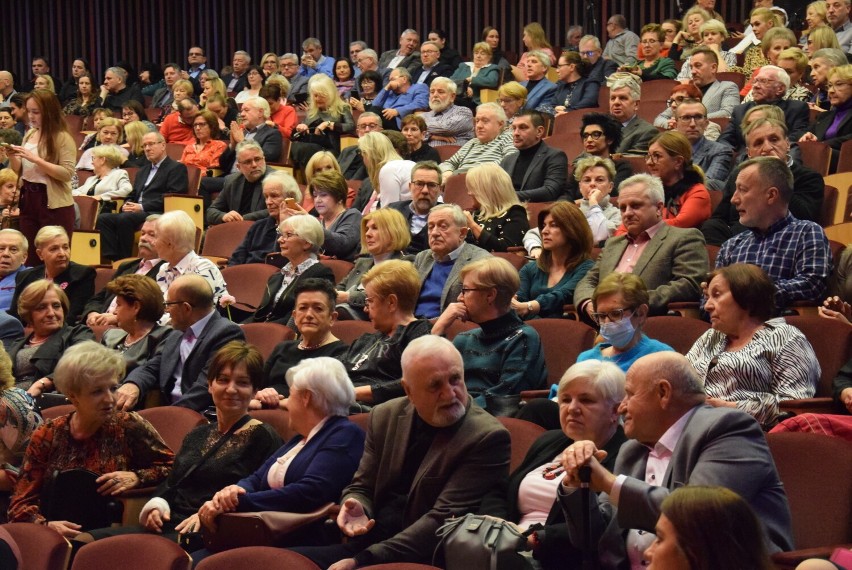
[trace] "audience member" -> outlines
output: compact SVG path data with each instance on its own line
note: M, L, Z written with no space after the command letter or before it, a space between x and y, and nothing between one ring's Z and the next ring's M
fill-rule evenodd
M461 63L451 76L452 81L459 85L459 93L463 100L468 100L475 105L481 104L481 89L495 89L499 87L501 72L501 67L492 62L493 50L487 42L482 41L474 44L472 52L472 61Z
M630 74L617 74L609 77L608 82L610 91L609 102L609 113L622 124L622 137L621 144L616 148L616 153L621 154L643 155L647 153L648 147L652 138L658 134L657 128L638 116L638 109L641 98L641 80Z
M836 34L841 47L847 54L852 53L852 22L850 22L850 4L843 0L827 0L826 5L826 17L829 24Z
M639 77L644 81L663 79L674 79L677 74L673 61L667 57L663 56L661 52L665 37L665 33L659 24L646 24L641 31L641 43L638 59L630 59L628 63L621 65L619 70L631 73Z
M28 267L24 263L28 249L27 238L17 230L9 228L0 229L0 311L9 312L12 306L12 300L16 289L15 284L17 275Z
M390 72L387 83L373 101L371 106L373 111L378 113L384 118L384 127L399 130L402 118L415 111L427 108L429 104L429 87L422 83L412 83L412 77L410 71L404 67L396 67Z
M506 115L497 103L484 103L478 107L474 121L474 128L475 138L467 142L452 156L440 164L444 183L454 174L464 173L476 165L488 162L498 163L509 154L517 152L512 144L512 134L506 127Z
M442 55L442 51L439 44L434 41L427 41L420 45L420 65L410 70L412 84L423 84L430 87L432 81L438 77L449 77L453 72L456 66L450 66L440 61Z
M511 81L502 84L499 88L497 94L499 105L504 112L507 118L507 126L510 126L515 117L525 108L528 93L527 88L515 81Z
M206 109L197 113L191 122L194 142L187 144L184 149L180 162L187 166L194 166L200 169L202 177L212 175L212 169L220 169L220 158L229 145L224 141L220 139L220 130L217 115Z
M107 202L126 198L132 191L132 185L126 170L119 168L125 160L125 149L116 145L110 144L95 147L86 151L90 156L93 168L93 174L82 185L71 192L75 196L90 196L101 202Z
M702 68L706 68L711 62L716 62L716 67L713 73L728 72L729 68L736 65L736 54L730 51L723 50L724 41L730 36L723 21L712 19L701 25L699 31L703 44L694 48L689 56L685 60L676 78L679 82L692 80L695 84L695 78L692 67L692 57L700 52L704 53L707 57ZM707 53L709 51L714 54L715 58Z
M239 50L234 52L232 59L231 72L222 76L224 82L229 93L238 93L244 89L247 83L247 79L246 74L251 63L251 56L245 51Z
M617 65L622 66L626 65L635 59L635 54L637 54L640 42L640 38L628 28L627 22L624 16L620 14L615 14L609 17L606 26L608 40L603 52L603 58L609 60L614 61Z
M576 173L580 161L585 158L594 157L612 160L616 170L615 176L612 180L614 193L617 197L618 189L623 181L633 175L633 169L628 161L611 157L622 142L622 126L615 118L608 114L592 112L583 114L580 135L583 146L584 152L573 159L571 170ZM566 189L569 199L578 199L582 197L576 176L569 176L566 183Z
M160 125L159 130L168 144L192 145L195 141L195 137L193 123L195 118L199 112L198 104L191 98L185 98L175 103L177 108L177 112L168 114Z
M527 89L527 96L525 109L531 109L542 110L542 106L548 104L556 91L556 85L547 78L546 76L553 60L544 52L540 50L533 50L525 53L527 80L520 83Z
M438 204L439 198L443 192L442 176L438 165L434 162L419 162L412 168L409 186L412 199L395 202L386 205L387 208L393 209L401 213L406 221L411 238L410 244L405 250L406 254L415 255L429 248L427 222L430 210Z
M429 146L438 147L448 145L463 145L473 138L473 114L469 108L455 104L457 86L453 81L444 77L438 77L430 84L428 105L431 110L420 115L425 122Z
M354 209L346 207L347 191L347 184L341 173L335 170L329 170L313 175L309 184L309 190L314 201L314 207L322 224L324 236L323 245L323 252L325 256L346 261L353 261L357 255L359 247L359 227L361 220L361 213Z
M512 122L513 145L519 151L505 157L500 165L509 175L519 200L533 202L548 202L557 200L564 195L567 176L567 157L563 151L549 146L543 140L546 131L544 118L542 114L536 111L524 111Z
M600 85L604 84L609 76L617 70L619 64L611 59L602 57L603 50L599 39L593 35L585 35L580 39L579 48L579 52L582 57L588 59L590 66L588 73L589 80Z
M425 138L430 135L427 130L427 125L422 115L418 114L411 114L402 119L401 132L408 144L409 152L407 159L413 162L431 161L437 163L441 161L440 155L436 149L426 143ZM472 125L472 117L470 121Z
M845 65L831 69L829 73L828 93L831 109L827 112L820 114L799 141L820 141L832 147L831 171L836 171L841 145L847 140L852 139L852 114L849 113L849 109L852 105L852 65Z
M322 73L332 79L334 75L334 59L323 54L323 46L319 39L312 37L308 37L302 43L302 48L303 54L301 58L300 76L311 77L318 73Z
M536 51L542 52L548 57L550 62L556 61L556 57L551 45L547 38L544 30L540 23L536 22L532 22L524 26L523 31L522 41L526 50L521 56L516 67L512 68L514 78L518 81L524 81L529 79L526 59L531 52Z
M228 175L225 179L223 189L206 211L206 220L208 225L213 225L247 220L252 221L258 220L268 216L261 187L263 178L273 172L272 168L266 165L263 149L255 140L244 140L237 145L236 152L236 163L238 172Z
M428 41L435 43L440 50L440 62L450 67L450 71L456 69L462 62L461 56L457 50L447 45L447 40L448 36L445 30L438 28L432 28L429 32L427 36ZM422 56L422 48L421 53Z
M676 130L685 136L691 145L692 153L692 163L703 171L705 184L708 190L723 190L732 168L732 151L727 145L706 139L705 131L709 122L707 109L702 102L694 99L686 99L675 109Z
M292 105L304 107L309 97L308 90L308 78L300 74L300 60L299 56L293 53L285 53L279 59L279 69L282 76L287 79L290 84L290 90L287 96L287 102Z
M527 210L520 202L517 194L514 190L510 176L497 163L485 163L474 167L468 172L465 180L467 192L473 202L473 212L465 211L469 231L466 237L467 241L487 251L496 251L505 252L511 247L520 246L525 232L529 229Z
M382 53L378 60L378 67L387 69L404 68L410 70L418 66L420 61L420 53L417 51L420 43L419 33L415 30L411 29L406 29L401 34L399 38L399 48L396 50L389 50ZM363 56L363 52L359 55Z
M589 65L588 60L584 58L575 50L561 53L556 67L559 80L556 84L556 89L549 102L543 109L551 114L557 116L572 110L597 107L600 84L592 80L588 76Z
M137 83L128 84L127 79L128 72L121 67L115 66L107 69L104 76L104 82L101 86L97 106L111 110L116 114L120 114L123 106L128 100L135 100L144 105L144 100Z

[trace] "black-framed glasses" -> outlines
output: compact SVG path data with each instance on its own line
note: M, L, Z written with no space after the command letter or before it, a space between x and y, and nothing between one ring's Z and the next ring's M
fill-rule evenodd
M694 115L687 115L679 116L678 119L680 121L687 124L693 121L697 122L706 119L705 115L701 114L696 114Z
M438 188L440 184L430 181L414 180L410 183L416 188L421 188L425 187L430 190L434 190Z
M190 303L185 301L165 301L164 304L165 308L170 306L183 304L185 303L191 307L194 306Z
M606 312L593 312L590 316L599 326L606 319L612 322L617 322L622 320L626 313L632 313L634 309L632 308L624 308L620 309L616 309Z
M461 290L461 294L464 295L469 292L476 291L482 291L486 290L486 288L480 287L468 288L464 288L464 286Z
M580 134L582 140L585 140L589 138L593 140L598 140L604 135L604 131L592 131L588 132L584 132Z
M675 98L670 98L666 100L666 106L670 106L674 103L680 104L681 103L687 98L685 97L673 97Z
M667 157L660 153L647 153L644 158L645 162L652 164L656 164L663 159Z

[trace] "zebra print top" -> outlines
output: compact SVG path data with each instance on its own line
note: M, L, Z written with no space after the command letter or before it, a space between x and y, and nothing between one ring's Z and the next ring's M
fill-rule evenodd
M773 426L777 421L779 400L808 398L813 396L821 373L821 369L812 347L801 331L785 322L783 318L774 318L765 322L764 327L755 332L751 341L738 351L727 351L728 340L726 335L714 329L707 330L694 344L686 356L700 376L704 378L707 396L737 403L738 408L752 415L764 426Z

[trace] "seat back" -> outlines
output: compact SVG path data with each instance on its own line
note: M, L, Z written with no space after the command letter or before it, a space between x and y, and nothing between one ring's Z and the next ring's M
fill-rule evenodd
M351 271L354 266L352 262L334 259L324 259L319 262L331 269L334 276L335 283L340 283Z
M513 472L522 462L530 448L537 438L546 431L543 427L525 420L505 416L501 416L496 418L506 427L510 434L511 444L511 455L509 473Z
M166 152L169 157L176 161L180 161L182 157L186 145L177 143L166 143Z
M838 203L839 193L838 189L836 187L826 184L824 187L824 198L820 215L820 225L825 227L833 224Z
M729 81L735 83L740 91L745 85L745 77L742 73L736 72L720 72L716 74L717 80L722 81Z
M101 292L110 281L115 273L115 269L111 266L107 265L105 266L99 266L95 267L96 272L95 283L95 294Z
M22 558L22 570L66 570L71 554L71 545L68 540L52 529L46 526L32 523L9 523L2 526L13 538L19 548Z
M813 316L789 316L784 318L787 323L801 330L812 346L821 368L821 374L815 395L819 397L832 397L832 383L841 367L852 358L852 326L836 321Z
M256 570L260 568L285 568L289 570L320 570L318 566L309 559L295 552L289 550L264 546L251 546L217 553L205 559L197 566L197 570Z
M74 196L74 200L79 209L80 215L80 230L94 231L100 205L100 201L92 196Z
M247 323L240 325L243 331L247 342L257 347L263 356L264 361L268 359L275 347L282 342L295 338L295 332L287 326L277 323Z
M526 264L528 260L523 256L513 252L492 252L492 255L506 260L518 271Z
M831 147L824 143L819 141L800 141L798 144L802 159L803 164L820 174L821 176L825 176L829 174L829 170L831 154Z
M155 428L169 448L176 453L180 450L183 440L190 431L196 427L207 423L206 419L196 411L179 406L161 406L140 410L139 414Z
M288 441L298 433L289 427L289 415L287 411L279 408L280 409L274 409L252 410L248 413L251 417L267 424L274 429L284 442Z
M73 404L60 404L62 405L53 406L42 410L41 412L42 416L45 421L63 416L68 414L75 410Z
M710 328L709 324L704 321L698 319L675 316L656 316L647 318L642 331L649 337L669 345L678 352L685 355L700 336Z
M243 241L254 221L241 221L215 225L209 227L205 235L203 246L201 251L201 255L219 258L229 259L235 250Z
M479 325L470 321L455 320L445 331L445 335L448 340L453 341L458 334L479 328Z
M583 141L578 134L581 125L578 125L574 131L561 130L545 138L544 141L547 145L562 151L565 153L569 161L568 165L569 169L573 168L571 161L584 151Z
M259 306L266 288L269 277L278 271L277 267L268 264L252 263L223 268L221 273L227 285L229 293L237 299L235 306L240 309L252 312Z
M117 566L124 570L190 570L192 563L191 557L174 541L155 535L138 533L115 536L93 542L82 547L76 555L70 570L114 570Z
M462 147L458 145L443 145L441 146L435 147L438 153L441 160L444 161L448 160L451 157Z
M794 432L782 432L767 434L767 440L790 505L795 545L799 549L822 547L852 542L852 485L847 484L852 478L852 443L842 439L818 434Z
M364 334L377 332L370 321L348 320L344 321L337 321L332 325L331 330L332 334L349 346L358 338Z
M456 204L464 210L472 210L474 207L474 200L467 192L465 181L466 174L456 174L450 178L445 185L444 192L444 202L449 203Z
M548 375L548 383L557 384L568 367L575 363L579 354L593 346L596 335L596 331L584 323L566 319L545 318L531 320L527 323L538 332L541 339Z

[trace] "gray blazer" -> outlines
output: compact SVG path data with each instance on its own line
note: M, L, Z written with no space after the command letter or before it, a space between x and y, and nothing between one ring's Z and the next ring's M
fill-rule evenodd
M464 243L452 269L443 288L441 299L441 311L445 310L449 303L456 301L461 291L462 285L460 277L460 271L467 264L482 258L492 257L490 253L479 247L469 243ZM414 263L422 282L428 277L433 267L435 261L431 250L427 249L417 254Z
M542 142L524 174L521 187L516 189L519 199L523 201L540 202L554 201L565 195L565 189L567 178L568 159L565 153L561 150L553 148ZM502 159L501 166L511 177L520 154L513 153Z
M705 183L708 189L719 190L723 190L729 175L731 171L733 158L732 151L728 146L708 139L704 137L699 146L693 149L693 163L701 167L705 174Z
M647 153L651 139L660 132L655 127L637 115L635 115L622 130L622 140L615 152L620 154L643 155Z
M700 284L706 277L709 263L703 235L695 228L677 228L664 224L649 242L635 265L633 273L644 280L650 295L650 309L652 314L664 314L668 303L678 301L698 301L701 295ZM615 270L628 244L627 236L621 235L609 239L594 265L578 284L574 296L575 305L579 306L590 299L599 282Z
M700 405L688 421L676 446L661 485L652 486L644 482L649 449L636 441L631 439L620 447L613 474L628 476L620 491L618 508L611 504L607 495L601 494L591 505L593 542L598 548L598 560L602 569L630 568L625 547L626 531L632 529L653 532L664 499L674 490L685 485L723 486L739 494L754 510L764 529L771 552L793 549L791 518L788 502L763 432L754 418L739 410ZM580 493L564 493L560 486L558 495L565 511L572 543L581 547L582 511Z
M708 114L708 118L730 118L734 108L740 104L740 99L739 90L734 82L726 81L720 81L716 80L708 89L702 98L702 102L706 107ZM668 120L672 118L673 114L670 106L668 106L655 118L654 125L668 130Z

